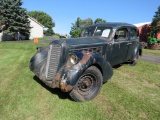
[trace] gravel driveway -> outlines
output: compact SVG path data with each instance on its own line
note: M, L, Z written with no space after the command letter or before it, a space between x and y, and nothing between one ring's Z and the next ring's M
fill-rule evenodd
M160 56L152 56L154 55L143 54L141 58L143 60L145 60L153 62L160 64Z

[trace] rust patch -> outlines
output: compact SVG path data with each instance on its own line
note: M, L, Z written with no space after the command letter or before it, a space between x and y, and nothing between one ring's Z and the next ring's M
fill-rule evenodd
M83 55L83 56L82 60L78 61L82 64L86 64L88 60L89 60L92 55L93 54L89 53L88 54L84 51L82 51Z
M71 77L72 75L69 71L67 75L69 77Z
M153 83L147 82L149 81L144 81L143 84L144 86L152 88L158 88L158 86L157 86Z
M51 84L52 88L54 88L58 87L59 89L59 84L61 77L61 76L58 72L55 77L52 81L52 86Z
M69 68L72 66L68 65L69 58L68 57L67 63L65 65L65 70L69 69Z
M58 73L57 73L55 77L55 80L60 80L61 75Z
M61 90L65 92L68 92L72 90L73 86L69 85L64 84L66 83L61 83L60 86Z

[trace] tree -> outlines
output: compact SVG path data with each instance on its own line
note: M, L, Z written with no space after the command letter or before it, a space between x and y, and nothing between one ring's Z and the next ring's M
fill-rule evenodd
M159 6L157 11L156 11L151 24L150 33L152 36L153 37L154 32L155 34L156 35L159 31L160 33L160 26L156 25L158 24L159 21L160 23L160 6Z
M55 34L52 28L48 28L47 30L44 30L44 34L46 35L50 35L50 36L54 34Z
M48 34L51 35L55 33L53 31L52 28L55 27L55 22L53 22L52 17L47 14L47 13L40 11L31 11L27 13L29 14L28 15L34 18L35 19L44 26L48 29L47 31L46 29L45 34Z
M0 7L0 13L1 11L0 17L1 23L0 23L1 25L5 25L4 32L5 33L12 35L14 35L14 34L19 32L28 38L29 38L30 32L29 33L30 29L30 22L29 22L27 13L26 9L25 9L21 7L22 3L22 1L20 0L1 0Z
M74 22L76 23L72 23L71 32L70 30L70 35L74 38L80 37L83 29L88 26L93 24L93 20L90 18L85 19L83 20L79 18L81 17L78 17L76 21Z
M80 21L80 27L82 31L85 27L86 27L93 24L93 20L90 18L85 19Z
M84 28L88 26L93 24L93 20L90 18L89 18L82 20L79 16L76 21L74 22L76 23L72 23L72 26L70 31L70 35L75 38L80 37L82 32ZM106 20L100 19L102 18L97 18L94 22L94 24L101 23L106 23Z
M97 18L94 22L94 24L101 23L106 23L106 20L100 19L102 18Z
M81 33L81 31L80 27L79 27L72 23L71 32L70 30L70 35L74 38L80 37Z

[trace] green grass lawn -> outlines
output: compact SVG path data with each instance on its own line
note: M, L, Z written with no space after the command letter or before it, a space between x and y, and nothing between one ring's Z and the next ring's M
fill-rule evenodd
M40 38L37 39L41 40L52 40L52 38L47 37L44 37Z
M13 43L8 42L6 43L0 43L0 120L53 120L104 120L108 119L113 120L131 120L129 119L138 120L140 119L145 120L156 120L160 119L160 64L156 64L151 62L140 60L137 65L133 67L126 65L124 65L117 69L114 69L114 75L107 83L103 84L101 91L96 98L90 101L85 102L81 103L72 101L67 93L63 93L58 89L51 89L47 87L41 82L35 79L33 73L29 69L29 62L31 57L35 54L37 46L48 45L46 44L22 43Z
M39 40L52 40L54 39L48 36L44 36L43 38L39 38ZM54 35L52 36L56 39L59 39L59 36L58 35Z
M59 39L60 37L59 36L55 34L56 35L53 35L54 38Z
M158 56L160 56L160 50L153 50L147 49L143 49L143 54L148 54Z

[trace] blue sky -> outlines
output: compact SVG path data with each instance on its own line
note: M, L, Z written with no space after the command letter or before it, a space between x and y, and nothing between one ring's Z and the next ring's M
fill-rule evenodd
M160 0L21 0L24 2L23 3L22 7L27 9L27 11L31 11L36 10L45 12L50 15L55 23L55 27L53 28L54 32L62 34L69 34L72 24L70 23L75 23L75 22L78 16L82 19L90 18L94 20L97 18L101 18L109 22L125 22L133 24L144 22L151 22L153 17L153 16L157 10L157 9L160 4Z

